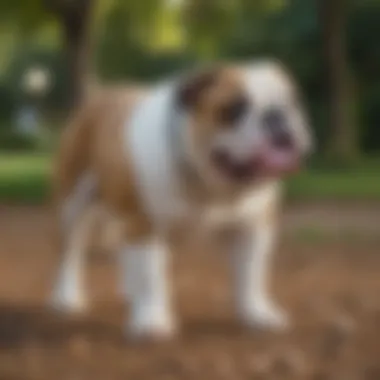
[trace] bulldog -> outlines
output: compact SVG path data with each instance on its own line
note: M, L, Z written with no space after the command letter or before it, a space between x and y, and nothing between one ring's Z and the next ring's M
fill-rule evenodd
M183 73L145 88L132 86L116 89L104 89L87 100L76 113L62 135L54 179L54 196L61 234L61 261L51 300L52 305L60 310L77 312L83 310L87 303L83 278L84 255L89 243L91 224L100 206L118 220L123 243L119 257L123 281L123 294L130 305L130 316L126 320L126 332L135 337L170 337L177 329L177 321L173 310L170 277L170 234L183 222L195 230L221 229L227 226L234 230L225 246L231 253L231 265L237 315L246 326L285 328L289 322L287 315L271 298L268 286L271 253L276 239L276 213L281 197L283 179L299 169L312 148L312 137L295 81L279 62L262 60L247 64L222 64Z

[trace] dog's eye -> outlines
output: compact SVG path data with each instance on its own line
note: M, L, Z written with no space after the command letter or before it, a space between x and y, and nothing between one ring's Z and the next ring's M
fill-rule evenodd
M247 111L249 106L249 102L245 97L241 96L232 100L228 103L221 106L218 112L217 118L220 123L224 125L229 126L236 124L245 115Z

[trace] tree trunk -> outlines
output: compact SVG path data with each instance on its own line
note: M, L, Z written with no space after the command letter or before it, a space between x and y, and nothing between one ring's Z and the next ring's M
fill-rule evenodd
M351 160L357 155L357 143L355 129L355 115L349 71L346 56L346 24L345 26L347 2L346 0L320 0L320 18L322 25L325 64L328 92L329 123L330 133L330 140L328 146L328 153L334 158L338 160L345 161Z
M91 53L91 29L92 13L94 5L94 0L78 0L67 5L62 11L60 16L63 33L66 52L66 59L68 71L69 111L77 107L83 99L86 91L88 75L89 74Z
M78 106L83 99L86 91L88 75L89 74L91 53L92 49L91 42L91 28L92 16L96 0L43 0L46 9L54 13L61 25L65 49L66 61L68 72L68 84L69 98L68 105L69 111Z

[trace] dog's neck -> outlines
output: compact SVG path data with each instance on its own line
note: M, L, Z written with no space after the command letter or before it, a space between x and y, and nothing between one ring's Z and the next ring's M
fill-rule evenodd
M197 166L190 148L191 144L191 134L188 129L190 126L188 113L177 104L174 89L171 104L168 110L167 130L167 134L173 160L176 170L176 174L179 179L182 193L188 198L197 202L207 202L216 196L213 185L210 181L210 178L205 178L204 174Z

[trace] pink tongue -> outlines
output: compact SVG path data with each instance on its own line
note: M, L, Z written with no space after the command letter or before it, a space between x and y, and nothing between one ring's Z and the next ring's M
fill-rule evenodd
M279 174L288 172L296 170L298 165L298 161L296 155L291 151L284 151L271 149L267 149L263 154L261 158L264 171L274 172Z

